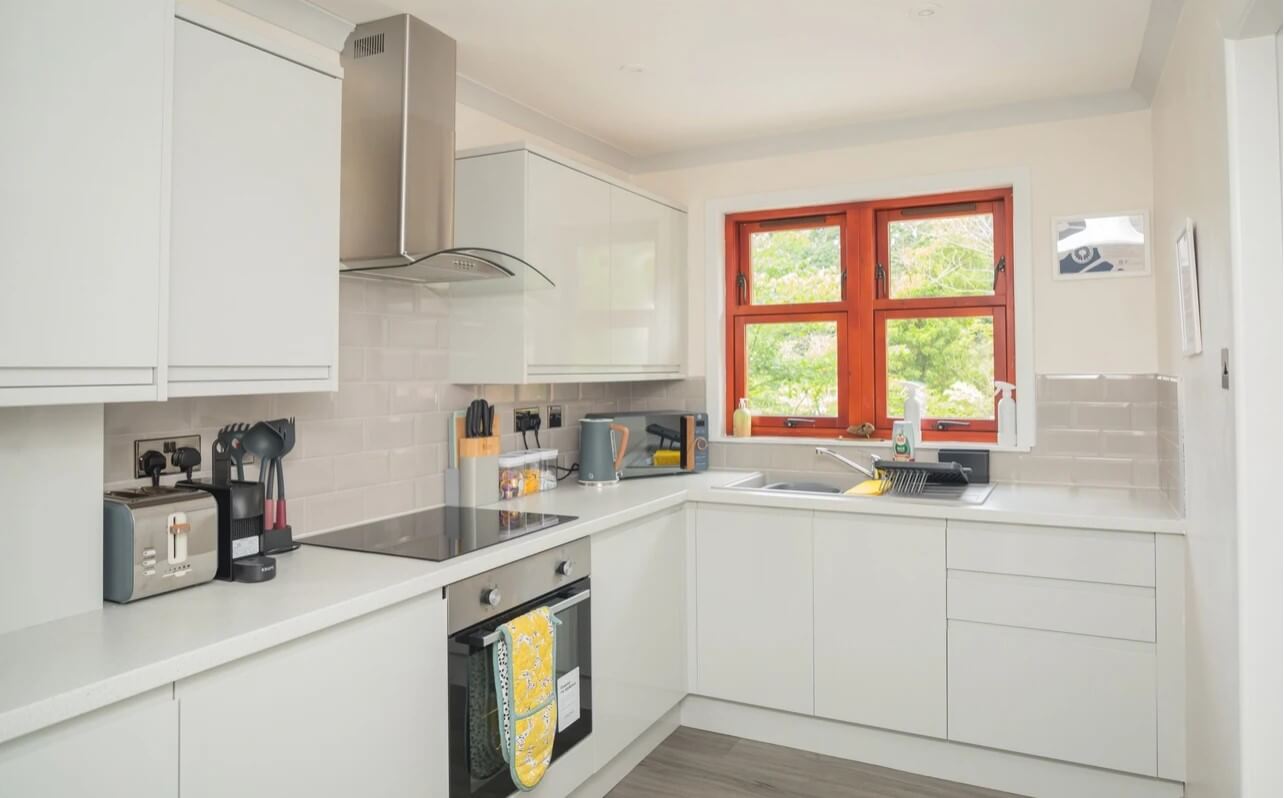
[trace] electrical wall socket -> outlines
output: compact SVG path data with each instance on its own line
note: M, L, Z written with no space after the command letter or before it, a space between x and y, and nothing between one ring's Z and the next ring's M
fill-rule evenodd
M548 429L561 428L563 423L562 409L562 405L548 405Z
M172 465L170 457L180 447L191 447L205 454L201 449L201 439L199 435L182 435L151 439L139 439L134 441L134 459L133 468L136 478L143 478L149 476L141 469L141 459L143 454L151 449L160 452L166 457L166 465L162 475L183 473L180 469ZM202 466L198 466L192 471L200 472Z
M514 410L515 432L519 433L536 429L539 422L539 410L536 406L527 408L519 408Z

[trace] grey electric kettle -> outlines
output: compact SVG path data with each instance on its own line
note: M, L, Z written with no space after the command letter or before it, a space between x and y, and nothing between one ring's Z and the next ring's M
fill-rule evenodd
M620 477L624 457L628 447L629 430L626 426L619 424L608 418L582 418L580 424L579 484L585 485L609 485L618 483ZM615 433L619 434L619 442L615 441Z

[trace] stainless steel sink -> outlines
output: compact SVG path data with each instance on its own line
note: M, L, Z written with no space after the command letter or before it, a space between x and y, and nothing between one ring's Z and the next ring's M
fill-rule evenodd
M782 481L764 485L762 489L769 490L814 493L837 494L842 493L843 489L819 482L807 481L800 481L796 482Z

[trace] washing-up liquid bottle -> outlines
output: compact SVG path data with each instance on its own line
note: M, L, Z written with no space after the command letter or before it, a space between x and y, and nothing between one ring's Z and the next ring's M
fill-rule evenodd
M1002 395L997 405L997 444L1001 447L1015 447L1017 442L1016 429L1016 407L1012 393L1015 389L1015 385L1001 381L994 381L995 395Z
M925 388L923 384L911 381L900 381L904 391L904 409L903 418L913 431L913 442L916 446L921 445L922 441L921 423L925 405Z
M752 416L748 406L748 402L747 398L740 398L738 407L733 414L733 437L750 437L752 426Z

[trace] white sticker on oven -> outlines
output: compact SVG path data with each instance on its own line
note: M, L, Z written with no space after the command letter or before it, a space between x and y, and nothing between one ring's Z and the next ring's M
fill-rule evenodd
M578 667L560 677L557 681L558 719L558 732L563 731L580 718L580 673Z

